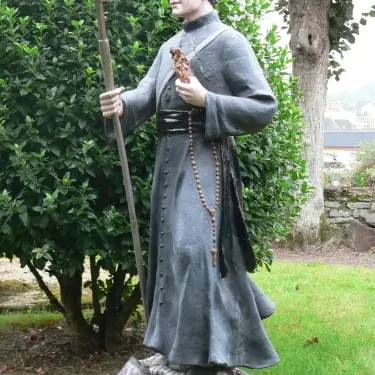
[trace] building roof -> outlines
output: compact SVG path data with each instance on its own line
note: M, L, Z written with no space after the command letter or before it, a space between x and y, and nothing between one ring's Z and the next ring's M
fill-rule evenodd
M324 120L324 130L327 131L357 131L360 129L355 125L349 120L347 119L334 119L330 117L325 117Z
M339 131L341 130L337 123L332 119L328 117L325 117L324 120L324 130L327 131Z
M368 100L367 99L361 107L362 108L369 105L375 106L375 101Z
M370 142L375 140L375 131L324 131L324 148L334 147L353 148L357 148L360 142Z
M335 121L338 126L339 126L342 131L352 131L359 130L358 127L357 127L348 120L344 119L336 119Z

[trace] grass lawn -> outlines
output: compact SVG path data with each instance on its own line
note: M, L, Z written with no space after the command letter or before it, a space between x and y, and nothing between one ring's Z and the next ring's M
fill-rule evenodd
M375 375L375 270L366 268L330 265L318 263L299 263L277 262L272 266L272 272L262 271L252 277L277 305L277 312L264 323L270 338L280 357L280 364L271 368L260 370L251 370L251 374L265 375Z
M14 313L4 314L0 315L0 332L4 332L12 330L31 328L43 328L55 325L63 320L62 314L45 311L34 311L36 312L20 313Z
M271 274L264 270L252 276L258 284L277 305L277 312L263 323L281 359L280 365L266 369L248 371L254 375L375 375L375 269L330 265L318 263L295 263L279 261L273 265ZM38 357L36 351L25 352L25 360L28 366L38 368L42 362L47 374L114 374L118 372L130 354L122 352L118 358L110 357L92 367L87 366L85 361L75 361L69 351L60 351L60 347L52 347L54 342L50 340L50 332L43 355L51 350L59 352L59 357L47 362ZM11 346L16 340L23 342L24 328L48 328L60 324L65 327L61 315L42 310L26 313L13 313L0 315L0 335ZM2 357L7 358L8 352L1 353L1 337L0 338L0 365ZM64 336L64 328L55 332ZM88 316L92 313L88 310L84 313ZM72 368L76 369L76 373L72 372Z

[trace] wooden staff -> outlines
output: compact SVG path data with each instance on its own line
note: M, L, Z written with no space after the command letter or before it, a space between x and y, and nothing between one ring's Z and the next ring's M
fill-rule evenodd
M144 321L147 326L146 293L146 281L143 264L141 247L134 202L132 187L128 164L119 115L117 114L112 117L119 152L127 201L131 225L136 262L141 290L142 299L144 310ZM109 42L107 36L104 12L104 3L113 1L111 0L95 0L97 13L99 36L99 47L104 75L106 91L110 91L114 90L114 82Z

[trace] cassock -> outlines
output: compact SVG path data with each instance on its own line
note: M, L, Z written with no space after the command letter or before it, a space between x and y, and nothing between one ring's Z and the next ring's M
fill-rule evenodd
M156 113L158 136L157 154L152 189L150 223L150 240L147 288L147 311L149 322L144 342L146 346L166 356L169 361L181 364L204 366L221 365L232 367L263 368L277 364L279 359L263 327L262 320L274 313L274 305L250 278L247 272L256 269L256 259L246 230L243 211L240 173L234 141L235 136L258 132L271 122L277 108L277 103L260 67L252 49L244 36L231 28L225 29L199 51L194 52L202 42L225 27L215 10L192 21L184 21L181 32L162 45L150 69L137 88L122 94L125 110L122 120L123 132L127 134ZM176 75L170 74L172 68L171 47L178 47L186 55L192 52L191 63L192 72L207 90L206 108L198 109L187 103L178 94L175 87ZM193 136L194 154L201 187L208 207L214 207L216 197L216 169L212 141L217 147L220 175L219 204L216 212L217 266L213 266L212 250L213 232L211 216L203 206L197 187L190 154L187 113L195 109L193 117Z

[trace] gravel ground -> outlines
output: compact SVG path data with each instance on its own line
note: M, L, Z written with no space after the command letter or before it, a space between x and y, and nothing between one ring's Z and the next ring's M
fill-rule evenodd
M312 251L308 252L299 252L291 251L290 249L276 248L274 250L276 257L276 261L306 262L321 262L327 264L332 264L352 266L360 266L372 268L375 268L375 252L371 251L367 252L358 252L344 245L339 245L333 249Z

